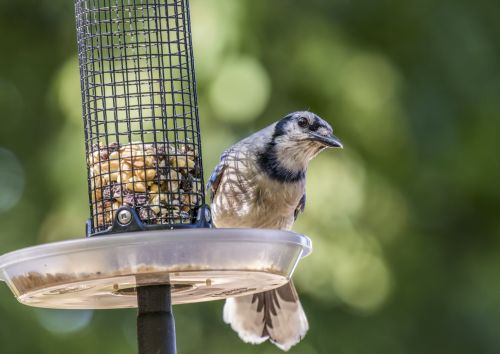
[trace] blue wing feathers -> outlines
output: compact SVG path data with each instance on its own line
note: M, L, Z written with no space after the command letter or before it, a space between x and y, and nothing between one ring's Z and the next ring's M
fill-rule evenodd
M214 196L218 188L222 174L226 166L226 159L229 154L229 150L225 150L221 156L219 164L215 167L208 181L207 186L207 190L210 190L211 192L210 196L210 200L213 201Z
M294 214L295 220L296 220L300 212L301 214L305 209L306 199L306 195L304 192L304 194L300 200L298 205L296 209Z

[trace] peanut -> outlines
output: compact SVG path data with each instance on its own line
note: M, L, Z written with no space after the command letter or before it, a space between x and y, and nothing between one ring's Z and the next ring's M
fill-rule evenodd
M120 157L120 155L118 151L116 151L112 152L109 156L109 160L118 160Z
M119 160L111 160L109 163L109 171L112 172L116 172L120 170L120 164Z
M195 166L195 164L193 160L187 159L183 156L174 156L170 158L170 162L173 167L180 168L184 168L193 169Z
M126 186L127 189L134 192L146 192L146 187L145 183L141 181L137 181L133 176L131 179L130 177Z
M135 174L137 178L141 180L142 181L149 181L154 179L156 175L156 170L154 169L147 169L145 170L137 170Z
M133 158L132 161L133 166L139 168L143 168L145 165L144 157L140 156L137 156Z

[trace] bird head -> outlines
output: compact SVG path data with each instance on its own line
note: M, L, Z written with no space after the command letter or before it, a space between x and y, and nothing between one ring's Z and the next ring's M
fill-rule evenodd
M344 148L341 142L333 133L332 127L324 120L312 112L304 111L298 111L290 114L283 118L274 125L274 130L269 147L263 155L263 165L267 171L276 168L282 168L286 171L290 171L291 174L296 173L294 176L300 176L307 168L309 161L322 151L328 148Z
M295 158L306 162L313 158L320 152L328 148L343 148L341 141L334 135L332 127L324 120L312 112L304 111L299 111L288 115L276 123L273 139L276 149L281 152L283 158Z
M333 135L333 129L327 122L312 112L304 111L299 111L288 115L282 119L276 124L274 136L276 143L288 145L297 145L304 148L313 147L322 150L326 148L343 148L343 145L337 137Z

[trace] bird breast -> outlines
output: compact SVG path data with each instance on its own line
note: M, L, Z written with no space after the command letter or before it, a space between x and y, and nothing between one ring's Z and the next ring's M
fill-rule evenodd
M252 160L243 162L240 158L237 163L229 161L225 169L212 205L213 220L216 227L225 228L257 228L290 229L294 221L294 212L304 192L305 185L303 180L292 183L285 183L273 180L259 170L256 164Z

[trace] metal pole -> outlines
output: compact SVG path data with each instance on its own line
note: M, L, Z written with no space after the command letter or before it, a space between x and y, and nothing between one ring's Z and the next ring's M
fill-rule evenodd
M137 328L139 354L176 354L175 326L171 303L171 285L153 285L151 286L143 286L137 288L138 307Z

